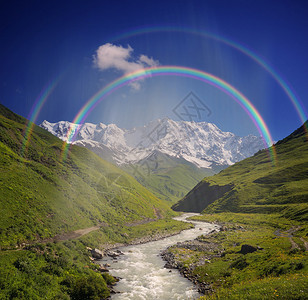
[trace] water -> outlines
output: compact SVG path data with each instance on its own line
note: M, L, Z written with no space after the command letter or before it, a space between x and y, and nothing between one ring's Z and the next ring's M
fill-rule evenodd
M218 225L202 222L194 222L195 228L183 231L180 234L160 240L138 245L133 245L119 248L125 255L120 256L116 261L111 258L107 258L100 261L102 264L107 263L112 266L109 268L111 275L122 278L113 289L118 293L111 296L113 300L119 299L130 299L134 300L153 299L167 300L176 299L197 299L201 296L194 285L187 279L181 276L178 270L171 270L163 268L165 263L159 255L161 251L176 243L194 239L201 234L205 234L214 229L218 229ZM174 219L184 221L189 217L198 214L188 213Z

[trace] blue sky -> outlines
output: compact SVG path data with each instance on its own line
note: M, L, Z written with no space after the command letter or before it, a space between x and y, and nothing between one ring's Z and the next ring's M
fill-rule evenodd
M224 37L249 48L259 55L286 79L307 107L308 49L308 2L299 0L283 1L218 0L214 1L95 1L1 1L0 12L0 50L1 58L0 81L0 102L16 112L27 117L36 98L45 85L60 76L59 82L39 113L37 124L46 119L53 122L64 120L72 121L84 103L108 83L136 67L148 66L142 57L161 65L177 65L199 69L219 77L231 84L251 100L266 122L275 141L280 140L302 124L293 105L272 77L254 61L232 48L215 40L181 31L187 29L205 32ZM130 85L117 90L102 102L88 117L87 122L116 123L119 127L129 128L142 125L157 118L169 117L176 120L173 110L191 91L210 109L211 114L203 116L201 120L214 123L225 131L230 131L240 135L259 134L252 121L238 104L220 91L210 86L192 79L173 77L154 77L140 82L137 87ZM125 57L102 55L102 66L98 64L97 49L109 43L115 51L123 49ZM129 34L133 29L171 25L180 31L158 31L135 35Z

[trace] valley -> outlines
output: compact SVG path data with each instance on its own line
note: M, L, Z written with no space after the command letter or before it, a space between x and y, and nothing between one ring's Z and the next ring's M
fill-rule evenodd
M206 299L240 299L244 296L253 299L259 299L270 294L285 299L304 299L307 289L307 215L308 211L307 194L307 140L304 125L276 144L277 159L274 167L266 150L260 150L254 155L223 169L200 168L182 157L176 158L157 150L138 162L118 165L105 160L86 148L73 144L66 160L61 159L63 141L33 123L30 139L24 142L24 133L29 121L0 105L1 169L1 242L0 261L1 297L24 299L85 299L106 299L116 284L116 279L90 259L87 248L97 248L106 251L111 248L157 241L169 268L175 268L195 285L201 294L194 294L194 298L205 295ZM177 244L180 232L193 226L173 218L183 211L202 213L192 219L222 229L218 232L199 231L200 223L194 230L194 240L189 240L188 230L180 234L186 237ZM166 269L158 269L157 273L168 274ZM132 166L138 166L136 174L131 170ZM160 259L156 261L161 268L164 264ZM191 286L182 277L184 286ZM245 247L254 251L243 253ZM157 164L149 170L150 162Z
M308 52L308 1L265 1L222 0L166 1L101 1L31 0L27 1L1 1L0 18L1 67L0 72L0 300L308 300L308 94L307 90Z
M175 121L166 118L153 121L143 126L130 129L121 129L115 124L106 125L102 123L97 124L87 123L79 125L64 121L53 123L43 121L40 126L61 139L70 143L88 148L102 158L116 165L134 177L137 181L143 185L159 198L164 199L169 205L175 203L182 198L199 182L205 177L216 173L234 163L250 156L259 150L265 148L262 138L251 135L243 137L239 137L232 133L221 131L215 124L204 122Z

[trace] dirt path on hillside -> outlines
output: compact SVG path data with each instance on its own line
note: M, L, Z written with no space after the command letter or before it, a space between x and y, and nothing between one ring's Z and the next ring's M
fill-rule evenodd
M294 249L300 249L300 248L296 242L295 244L295 241L290 237L289 236L289 240L291 244L291 250Z
M100 229L101 227L105 227L109 225L104 223L103 223L99 224L99 225L83 229L80 229L66 234L60 235L55 237L54 240L59 241L63 241L71 239L78 238L91 232ZM154 208L154 213L156 217L155 219L147 218L137 221L129 223L126 223L125 226L135 226L145 224L151 222L156 221L162 218L162 216L160 210L156 208Z
M295 226L290 229L286 231L282 232L278 229L274 232L274 236L275 235L279 237L285 237L289 238L289 240L291 244L291 249L301 249L301 248L293 239L293 234L300 229L300 226L295 227ZM308 243L302 238L300 238L304 245L306 251L308 251Z
M156 221L163 218L162 214L161 214L160 210L154 207L153 210L154 213L156 218L155 219L151 218L145 218L141 220L134 221L132 222L126 223L123 225L130 227L140 225L146 224L151 222Z
M305 241L303 237L300 238L303 243L306 250L307 252L308 250L308 242L306 240Z
M108 226L105 224L101 224L99 225L83 229L79 229L71 232L55 236L53 239L55 241L64 241L81 237L93 231L95 231L103 227Z
M73 239L79 238L89 233L100 229L100 228L109 226L108 224L104 223L102 223L98 224L98 225L82 229L80 229L66 233L60 234L50 238L39 240L33 242L27 243L23 243L20 245L16 246L16 249L2 249L4 250L19 251L32 244L39 243L58 242L62 241L61 242ZM126 226L130 227L149 223L150 222L156 221L163 218L161 217L163 217L159 209L155 208L153 208L155 217L157 217L155 219L147 218L137 221L129 223L123 224ZM2 250L1 247L0 250Z
M62 241L60 242L66 241L71 239L75 239L83 236L89 233L97 230L101 228L101 227L105 227L109 225L106 225L108 224L102 223L101 224L94 226L82 229L80 229L70 232L58 235L54 237L46 239L41 240L37 240L33 242L27 243L23 243L20 245L16 246L16 249L0 249L1 250L3 250L8 251L6 250L15 251L19 251L32 244L39 243L57 242Z

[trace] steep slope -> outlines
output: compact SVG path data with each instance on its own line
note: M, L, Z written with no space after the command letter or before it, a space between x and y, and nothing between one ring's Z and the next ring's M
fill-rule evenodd
M60 155L63 142L43 129L33 124L31 139L22 153L23 136L27 124L26 120L0 105L0 146L1 150L0 171L1 198L0 205L1 216L0 223L0 235L1 247L9 247L27 241L42 240L62 233L103 223L119 225L138 220L149 219L155 219L157 215L164 216L172 213L168 207L140 184L132 177L117 167L101 159L95 154L83 147L73 146L66 162L60 161Z
M215 175L211 177L206 178L201 182L179 202L173 206L173 209L179 211L192 211L199 212L203 211L209 213L231 211L229 212L263 213L278 212L287 217L295 219L304 220L308 220L308 145L306 132L305 129L306 124L299 128L289 136L276 144L277 159L276 166L273 166L272 162L269 158L266 150L260 151L253 156L235 164Z

